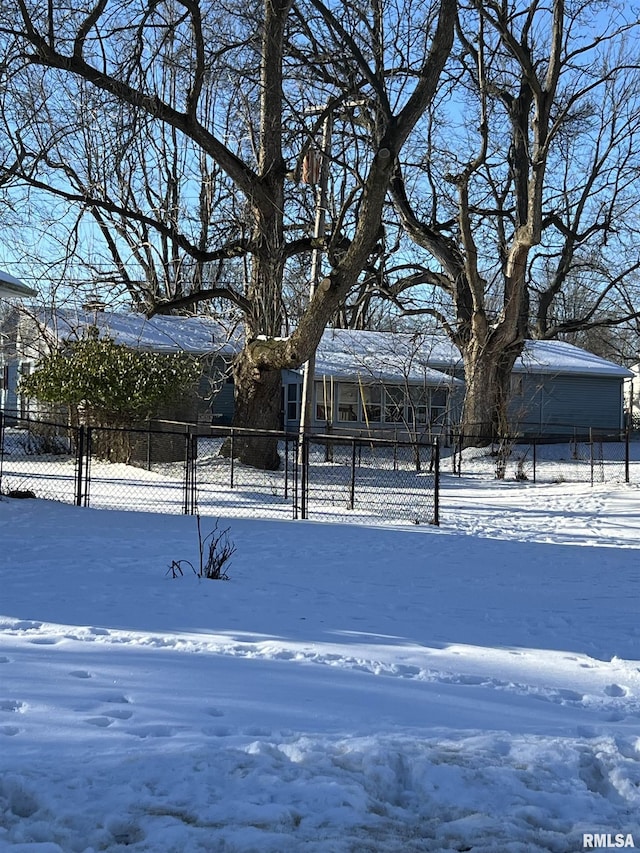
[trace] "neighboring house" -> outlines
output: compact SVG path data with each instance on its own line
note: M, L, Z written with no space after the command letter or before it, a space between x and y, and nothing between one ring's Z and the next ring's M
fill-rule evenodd
M511 421L517 431L531 433L565 435L584 433L589 429L604 432L614 432L626 427L627 387L633 375L630 370L568 343L559 341L528 341L522 355L515 365L512 377L512 394L510 404Z
M320 432L431 437L450 433L459 421L464 393L464 373L460 353L442 336L328 329L325 333L316 354L311 430ZM7 411L32 405L16 397L15 387L18 373L31 371L41 354L56 341L82 336L91 325L123 345L161 352L185 351L203 357L204 370L200 384L187 409L163 415L175 420L220 424L230 424L233 412L233 389L228 368L243 339L241 333L228 334L217 320L204 316L191 317L159 316L148 319L138 314L119 314L103 311L27 312L16 308L0 330L13 343L0 353L0 362L9 373L9 386L0 402ZM615 432L624 426L624 384L634 375L627 369L566 343L554 341L528 341L513 370L510 421L515 434L572 435L592 429ZM282 424L287 430L294 430L299 426L302 370L283 371L282 396Z
M160 412L159 416L168 420L195 422L230 422L233 412L233 387L229 380L229 367L238 345L229 341L226 330L211 317L193 317L159 316L149 319L140 314L130 313L122 314L97 310L58 309L54 311L28 310L15 307L0 317L0 332L7 344L0 354L0 363L8 377L7 386L2 393L0 403L5 411L33 415L42 414L42 407L35 401L22 398L17 391L20 376L30 374L41 357L62 341L74 341L87 334L88 328L97 328L101 336L109 337L119 344L141 350L162 353L185 352L200 358L203 369L197 388L188 389L182 401Z
M312 410L312 429L319 430L329 421L337 429L401 430L408 426L421 434L435 435L446 432L459 422L464 394L464 370L460 353L447 338L437 335L418 335L329 329L325 332L316 356L314 404ZM528 341L513 370L509 408L510 425L514 434L549 435L572 435L593 429L616 432L625 425L625 384L632 376L631 371L567 343L556 341ZM303 379L290 372L285 378L285 422L292 428L299 422L299 398L294 386Z

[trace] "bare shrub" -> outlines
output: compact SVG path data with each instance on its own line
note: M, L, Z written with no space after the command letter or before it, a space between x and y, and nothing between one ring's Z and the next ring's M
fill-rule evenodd
M196 515L199 550L199 567L197 568L188 560L173 560L167 571L174 578L184 576L183 566L189 566L197 577L218 580L229 580L228 570L230 565L230 559L236 550L236 546L229 537L230 527L223 530L219 528L217 519L213 529L207 536L203 537L201 527L201 519L200 514Z

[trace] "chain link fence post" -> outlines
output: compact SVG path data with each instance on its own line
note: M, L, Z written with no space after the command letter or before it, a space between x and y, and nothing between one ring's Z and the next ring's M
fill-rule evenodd
M77 432L76 453L76 473L75 496L75 506L82 506L84 478L85 450L85 429L84 425L80 425Z
M309 477L309 437L305 435L301 437L302 449L301 460L302 458L301 471L301 518L304 520L308 518L308 499Z
M356 464L356 441L354 438L352 441L351 468L348 508L349 510L353 510L355 506L355 486ZM395 470L397 464L396 453L397 444L394 444L394 457L393 462Z
M293 456L292 460L293 464L293 497L292 499L293 515L294 520L298 519L299 503L300 470L299 459L299 438L297 435L293 440Z
M90 502L91 482L91 475L93 456L93 440L94 432L93 428L89 426L86 431L85 442L85 461L84 470L83 493L83 506L88 507Z
M197 511L197 468L198 446L198 436L188 430L185 436L185 477L184 500L184 515L194 515Z
M627 424L625 431L625 483L629 484L630 480L630 426ZM0 477L1 475L1 460L0 462Z
M2 494L2 478L3 472L4 450L4 442L5 420L4 412L0 411L0 494Z
M235 471L234 464L235 451L234 444L235 433L233 427L230 432L229 441L230 452L229 456L230 462L230 488L233 489L234 487L234 475Z
M440 445L437 438L432 449L434 462L434 503L433 524L438 527L440 523Z

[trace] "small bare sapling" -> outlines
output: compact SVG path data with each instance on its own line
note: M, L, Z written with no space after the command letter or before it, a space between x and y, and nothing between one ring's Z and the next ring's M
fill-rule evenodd
M196 515L199 550L199 567L197 568L188 560L173 560L167 572L174 578L180 577L184 575L183 567L187 566L191 568L195 575L200 578L229 580L228 570L230 565L230 559L236 550L236 546L229 537L229 528L220 531L217 519L213 530L206 536L202 537L201 516Z

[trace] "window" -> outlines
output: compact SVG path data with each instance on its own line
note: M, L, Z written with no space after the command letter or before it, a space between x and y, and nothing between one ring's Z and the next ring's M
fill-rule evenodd
M432 389L430 395L430 423L433 425L443 426L446 420L447 402L447 389Z
M338 420L343 422L348 421L359 421L359 387L353 384L338 383Z
M380 423L382 420L382 407L381 403L382 397L382 389L380 385L367 385L361 387L361 395L363 400L364 414L364 421L369 424L374 423Z
M328 383L325 378L322 382L318 381L315 382L315 420L327 423L331 423L333 419L333 402L332 398L333 394L333 382Z
M405 419L404 416L404 404L405 398L404 389L399 387L392 386L385 388L385 396L384 419L386 423L403 423Z
M427 414L428 410L427 399L427 389L423 387L411 387L409 390L409 407L408 411L410 423L414 423L419 425L427 423Z
M300 420L300 410L302 386L297 383L288 383L287 388L286 413L286 420L289 422Z

